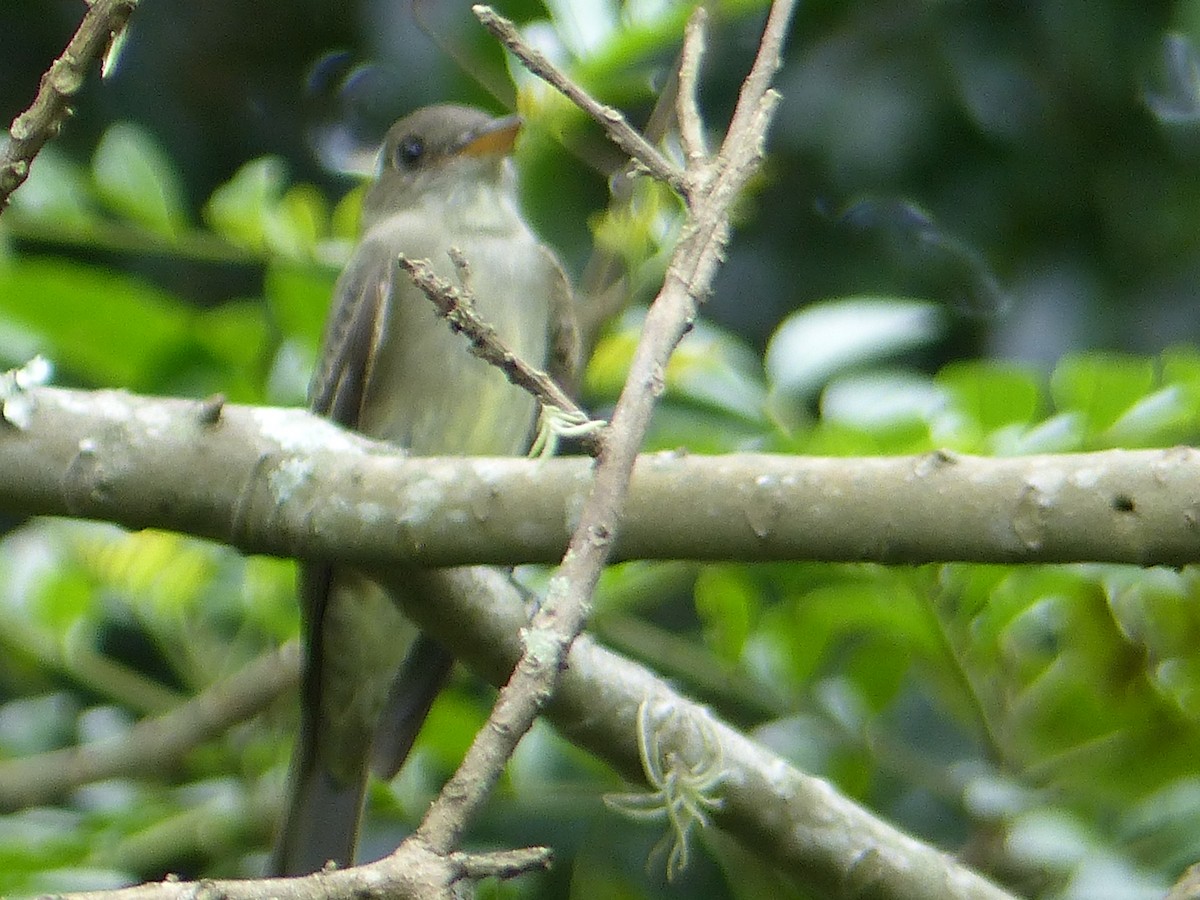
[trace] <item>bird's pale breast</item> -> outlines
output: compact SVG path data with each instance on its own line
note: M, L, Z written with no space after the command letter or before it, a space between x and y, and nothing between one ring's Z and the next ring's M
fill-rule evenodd
M389 266L394 278L384 346L368 386L360 430L379 438L397 442L419 455L510 455L523 453L530 439L536 407L532 398L509 382L499 370L469 353L467 338L453 333L426 296L389 262L397 252L429 260L437 273L457 283L458 274L448 255L449 245L439 241L431 228L416 215L405 214L379 224L366 243L382 247L379 252L380 266ZM533 365L545 367L549 347L551 279L558 276L545 252L522 224L508 232L476 234L457 242L469 267L468 283L475 297L477 315L494 328L507 346Z

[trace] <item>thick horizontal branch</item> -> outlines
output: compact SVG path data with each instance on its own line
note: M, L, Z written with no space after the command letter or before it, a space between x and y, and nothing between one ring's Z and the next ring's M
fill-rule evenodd
M343 560L370 567L398 561L435 565L555 561L564 548L588 483L589 460L407 459L388 448L342 431L299 410L229 406L126 394L40 388L28 430L0 424L0 507L8 512L93 518L133 527L159 527L217 539L248 552ZM1182 565L1200 559L1200 453L1188 448L988 459L937 452L918 457L846 458L752 455L711 457L655 453L639 460L615 558L720 560L1064 562L1089 561Z

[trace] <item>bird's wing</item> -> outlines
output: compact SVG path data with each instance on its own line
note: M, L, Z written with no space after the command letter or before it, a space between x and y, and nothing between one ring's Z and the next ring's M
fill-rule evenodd
M386 333L391 294L394 289L396 265L384 249L365 245L340 278L334 294L337 307L331 312L323 341L323 351L309 388L309 410L351 429L358 426L376 354Z
M340 277L334 292L335 307L330 314L319 360L309 390L309 409L345 427L357 429L378 349L385 335L397 264L383 251L364 245ZM328 565L303 566L300 582L300 599L305 622L311 633L308 638L310 658L303 687L306 711L320 708L310 705L320 698L321 624L329 594L332 572ZM314 725L302 718L302 727Z
M550 293L549 324L550 329L547 368L549 374L569 394L573 395L577 392L581 363L580 355L581 351L576 303L569 280L560 262L551 250L542 245L540 249L548 264Z
M324 617L335 583L334 569L327 564L302 564L298 592L308 655L303 675L299 733L290 778L290 796L270 866L272 875L297 875L319 870L330 858L343 866L352 864L365 785L365 758L362 776L346 782L321 761L324 706L321 698L324 681ZM385 332L396 267L387 254L363 246L339 279L322 346L322 353L309 388L309 410L354 429L359 423L374 360Z

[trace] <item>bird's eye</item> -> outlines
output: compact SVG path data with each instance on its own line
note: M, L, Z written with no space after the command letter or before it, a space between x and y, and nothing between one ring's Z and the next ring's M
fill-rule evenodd
M419 163L425 152L425 146L422 140L414 135L409 135L400 140L395 149L393 162L397 168L407 169L415 167Z

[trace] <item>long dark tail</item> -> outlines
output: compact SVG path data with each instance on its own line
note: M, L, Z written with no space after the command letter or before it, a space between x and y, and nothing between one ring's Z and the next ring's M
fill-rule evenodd
M289 781L290 789L286 809L268 868L268 876L300 876L320 870L331 860L341 868L352 865L359 829L367 778L348 786L338 784L324 768L304 763L305 748L298 745Z
M366 766L358 782L342 785L319 761L314 704L305 704L289 777L287 804L267 873L276 876L296 876L318 871L331 861L342 867L353 865L367 779ZM373 742L372 769L385 780L395 776L407 757L438 693L443 689L453 663L453 656L433 639L419 635L392 684Z
M357 767L343 763L339 768L354 774L336 779L327 761L330 723L322 721L324 685L324 632L322 621L333 588L334 572L329 566L302 566L298 583L300 603L305 612L306 652L301 688L299 725L286 790L285 807L266 874L270 876L298 876L318 871L331 861L344 868L353 864L368 773L365 758Z

